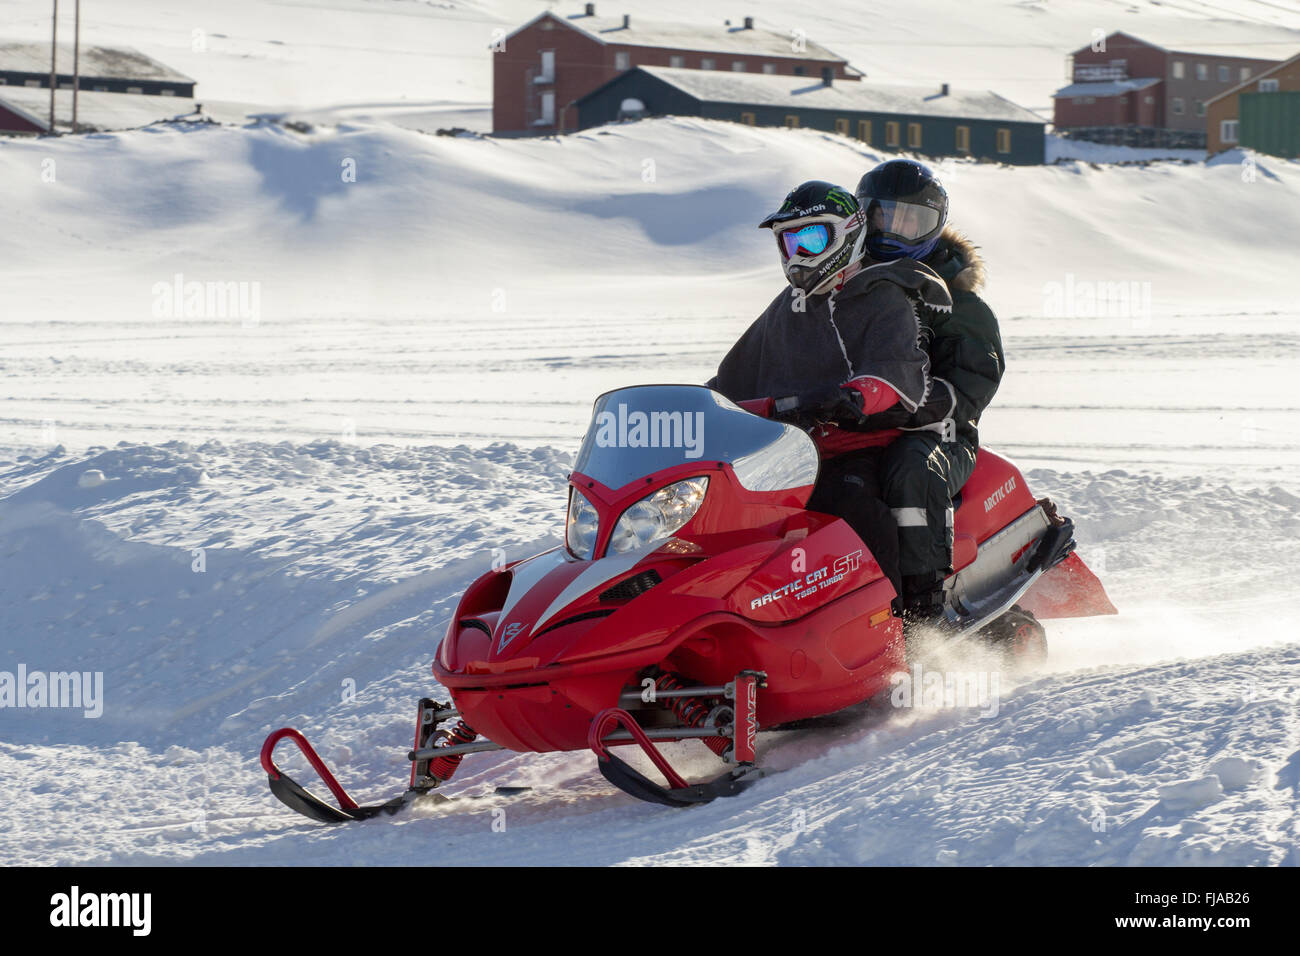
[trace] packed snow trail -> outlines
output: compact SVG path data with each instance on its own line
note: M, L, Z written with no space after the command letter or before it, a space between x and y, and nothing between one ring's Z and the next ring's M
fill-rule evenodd
M484 799L415 808L402 817L333 830L305 822L270 797L256 757L264 733L286 723L303 728L360 800L386 798L403 790L415 700L437 690L427 669L458 591L502 554L511 559L556 544L561 526L567 453L501 443L485 449L214 442L116 448L11 461L0 467L0 626L6 638L0 669L104 671L104 713L96 720L69 710L7 710L0 754L0 857L10 862L413 863L731 861L761 862L1056 863L1294 862L1300 733L1294 688L1300 685L1299 623L1273 555L1293 546L1300 530L1300 500L1280 487L1241 490L1207 480L1035 469L1028 480L1077 520L1084 557L1098 565L1120 616L1048 624L1053 654L1048 673L1001 689L998 709L886 709L838 728L764 735L765 763L779 771L743 796L684 812L641 805L606 785L589 754L489 754L467 760L450 791ZM491 797L500 784L534 786L520 797ZM309 781L304 763L286 755L286 768Z

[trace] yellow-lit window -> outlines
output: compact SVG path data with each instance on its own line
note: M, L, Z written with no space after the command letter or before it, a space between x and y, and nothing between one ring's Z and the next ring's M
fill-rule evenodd
M785 126L789 128L798 128L800 124L799 116L795 114L788 114L785 118Z
M970 153L970 128L967 126L957 126L956 131L955 144L956 150L960 153Z
M895 121L888 121L886 124L886 146L897 147L900 141L900 124Z
M835 129L836 133L847 136L849 132L849 120L846 118L837 118L835 121Z
M922 147L922 136L921 125L918 123L908 123L908 147L914 149Z
M741 123L752 126L756 124L756 115L752 112L741 112Z
M998 128L996 135L997 152L1001 154L1009 154L1011 151L1011 133L1009 129L1005 128Z
M858 123L858 138L865 143L870 144L872 139L872 125L871 121L861 119Z

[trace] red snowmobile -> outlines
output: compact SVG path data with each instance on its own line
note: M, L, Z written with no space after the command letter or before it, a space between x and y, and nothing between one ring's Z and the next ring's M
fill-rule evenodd
M603 777L632 796L674 807L738 793L761 776L756 745L758 731L833 714L887 692L892 674L907 669L901 622L890 607L896 592L860 538L839 518L805 509L818 474L819 456L810 435L796 426L748 413L708 387L652 384L602 394L570 475L565 545L482 575L463 595L431 665L451 701L420 700L407 794L385 804L357 806L299 732L287 727L268 736L261 755L273 793L288 806L319 821L336 822L392 812L450 781L466 754L495 750L539 752L591 749ZM989 642L1013 658L1034 661L1047 653L1041 619L1116 613L1099 582L1074 551L1073 524L1046 499L1035 499L1015 465L985 448L955 504L955 572L946 580L946 634ZM682 779L657 744L699 739L727 765L720 776L699 784ZM309 793L275 766L273 748L286 736L297 744L338 800L337 808ZM626 744L639 746L665 780L654 781L613 753Z

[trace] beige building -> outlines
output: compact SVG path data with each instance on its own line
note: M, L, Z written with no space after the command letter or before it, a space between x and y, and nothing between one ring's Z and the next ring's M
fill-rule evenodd
M1241 96L1245 94L1300 91L1300 53L1270 68L1206 101L1207 143L1207 155L1212 155L1236 147L1239 142L1239 123L1241 115Z

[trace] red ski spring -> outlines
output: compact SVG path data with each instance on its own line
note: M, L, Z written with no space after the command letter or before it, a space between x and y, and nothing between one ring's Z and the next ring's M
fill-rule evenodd
M430 760L428 770L429 775L445 782L454 775L465 755L461 753L449 756L434 757ZM440 746L447 747L474 742L478 735L461 719Z
M686 726L696 727L705 722L709 713L709 707L697 698L683 697L663 698L661 703L682 721ZM676 675L664 673L657 678L655 683L658 691L678 690L685 686ZM720 757L731 747L731 741L723 736L703 738L704 743Z

